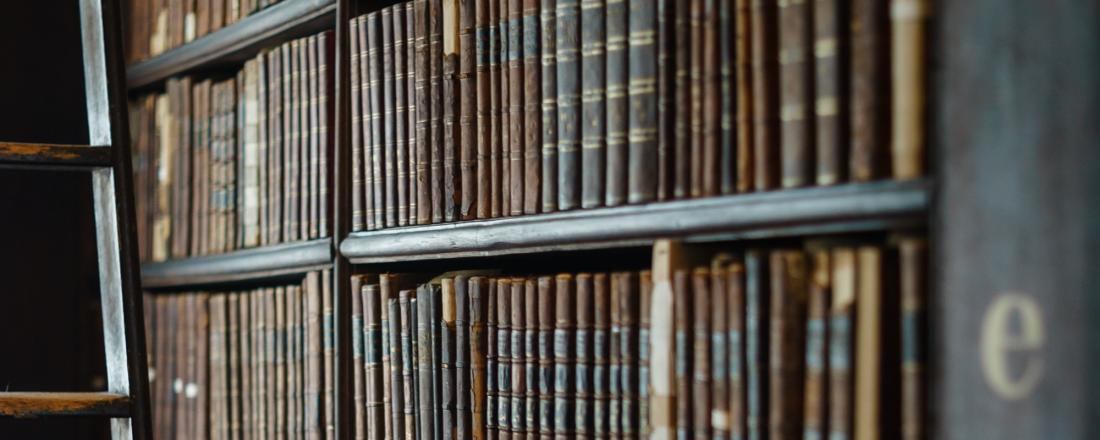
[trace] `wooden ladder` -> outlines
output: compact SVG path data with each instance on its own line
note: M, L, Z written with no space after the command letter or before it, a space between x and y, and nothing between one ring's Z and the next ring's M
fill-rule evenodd
M73 145L0 143L0 166L45 170L83 170L92 173L93 197L107 381L107 390L103 392L0 392L0 415L20 417L75 416L109 417L113 439L150 439L151 435L147 369L134 218L131 165L127 121L121 39L121 16L117 0L79 0L89 145Z

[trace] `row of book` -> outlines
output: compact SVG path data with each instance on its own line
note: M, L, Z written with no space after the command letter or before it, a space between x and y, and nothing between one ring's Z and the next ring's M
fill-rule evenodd
M357 439L505 438L640 438L655 435L659 438L924 438L923 360L925 249L923 239L908 237L889 245L812 243L803 248L781 247L722 252L692 251L669 242L656 246L653 270L525 276L473 272L445 274L430 280L402 274L359 275L352 278L353 372L353 418L347 426Z
M416 0L389 6L352 19L349 33L352 121L352 230L488 218L888 178L911 179L925 175L924 35L927 10L921 0L822 0L818 1L740 0Z
M191 292L172 294L145 294L145 315L154 437L163 439L298 438L335 438L336 379L333 322L334 301L331 272L323 271L308 273L301 283L230 292Z
M236 22L255 12L279 2L281 0L125 0L122 6L126 62L133 62L157 55L169 49L177 47Z
M219 253L242 248L331 236L332 158L334 149L333 34L324 33L284 43L248 60L236 75L223 79L201 79L184 77L167 81L165 93L138 97L130 106L135 194L140 257L153 261Z

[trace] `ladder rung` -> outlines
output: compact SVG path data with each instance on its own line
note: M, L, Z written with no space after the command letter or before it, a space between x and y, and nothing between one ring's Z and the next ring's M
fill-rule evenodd
M104 392L0 392L0 415L16 417L61 416L87 416L128 417L130 398L126 395Z
M7 165L49 166L72 167L105 167L111 165L111 149L107 147L80 145L45 144L23 143L12 143L0 142L0 164Z

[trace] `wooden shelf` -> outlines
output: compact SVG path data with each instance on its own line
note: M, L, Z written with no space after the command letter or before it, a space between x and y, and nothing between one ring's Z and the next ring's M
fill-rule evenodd
M246 17L235 23L156 56L127 66L127 87L132 90L153 86L175 75L190 71L211 69L231 64L238 64L255 55L261 49L289 39L333 28L336 0L285 0Z
M540 252L643 245L664 237L681 237L691 240L714 240L738 238L763 238L810 234L828 234L879 230L925 224L930 200L930 183L923 181L899 182L878 182L769 192L546 214L432 225L404 227L353 233L340 244L340 252L353 263L371 263L475 257Z
M288 243L236 251L223 254L197 257L163 262L142 264L142 288L175 288L239 282L249 280L258 280L303 273L310 271L331 267L333 259L331 241L328 237L316 240Z

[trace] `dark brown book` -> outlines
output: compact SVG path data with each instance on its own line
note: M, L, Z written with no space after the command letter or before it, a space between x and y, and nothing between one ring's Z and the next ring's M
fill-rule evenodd
M192 378L185 388L185 393L189 399L193 399L191 423L194 423L192 434L196 436L209 436L210 432L209 417L209 357L210 353L209 340L210 334L208 306L209 294L201 293L195 296L195 318L193 335L196 340L196 349L192 355L193 363Z
M575 379L574 398L575 417L573 424L577 438L592 438L595 433L594 421L595 401L594 374L595 360L594 337L595 303L593 277L590 273L581 273L576 275L576 311L574 375Z
M417 345L414 349L417 353L417 389L419 409L417 416L420 435L424 438L434 438L434 416L435 406L432 374L434 370L432 355L431 296L431 285L422 285L417 289L416 320L416 329Z
M694 373L693 363L694 357L692 340L694 339L692 323L695 317L693 303L694 297L692 293L692 279L691 272L686 269L676 269L672 275L674 333L676 349L674 355L675 418L676 436L681 439L687 439L694 438L694 424L695 420L693 411L694 395L693 379Z
M308 139L305 135L307 129L308 119L307 115L308 91L303 85L307 84L308 67L306 53L306 40L300 39L291 41L290 59L291 58L289 93L290 112L286 116L290 118L289 130L290 128L291 148L288 161L290 165L288 203L290 207L287 228L290 233L288 239L294 241L306 239L303 219L307 218L308 205L304 196L308 194L307 179L308 175L306 166L308 155Z
M672 194L674 198L685 198L690 196L691 149L692 139L691 127L693 114L690 71L692 60L691 2L696 0L685 2L678 2L673 9L673 17L672 34L674 39L671 50L673 59L673 98L672 111L674 122L671 157L672 167Z
M849 166L850 178L855 181L867 181L883 177L890 163L889 136L890 85L889 32L888 5L880 2L863 0L852 0L849 24L851 50L850 125L850 148Z
M241 346L242 340L239 335L240 323L238 301L238 293L227 293L225 297L225 337L227 352L227 378L226 382L228 406L228 432L229 438L242 438L242 433L245 395L243 393L242 380Z
M594 316L593 335L593 405L594 435L598 438L610 438L611 412L610 408L613 397L611 391L612 366L614 361L612 353L612 347L617 345L611 332L612 326L612 290L609 285L609 276L605 273L595 273L593 279Z
M511 164L512 146L512 109L511 98L512 94L510 77L512 73L510 66L510 45L511 41L509 37L511 16L509 11L509 7L512 0L499 0L498 31L500 35L500 41L501 97L500 101L501 115L500 123L501 127L501 216L511 216L512 186Z
M719 100L719 145L720 193L725 194L737 193L738 168L737 157L737 128L735 119L738 96L736 86L735 57L735 18L734 11L735 5L733 1L721 1L717 6L718 81L720 93Z
M623 287L621 273L611 273L610 277L609 297L610 331L608 343L609 358L608 375L608 438L621 438L623 426L622 413L622 401L623 383L621 375L623 364L621 349L622 321L621 295Z
M848 115L849 102L848 95L849 78L848 0L815 0L812 6L814 41L814 107L816 178L816 185L830 185L845 181L848 174L847 160L849 124Z
M779 183L780 127L779 122L779 97L777 43L778 24L777 15L777 0L752 0L750 13L752 88L753 107L752 111L753 131L754 188L758 191L774 189Z
M605 202L606 140L607 133L606 114L606 12L604 0L581 0L580 32L582 117L581 136L582 151L581 164L581 207L588 208L603 206Z
M443 439L454 439L457 432L456 404L458 399L456 383L457 379L456 357L458 347L457 342L455 278L443 278L441 282L442 310L440 334L441 338L441 357L439 361L441 365L442 375L440 381L442 389L442 399L441 404L442 414L441 433Z
M574 388L575 368L574 355L576 300L573 277L568 274L560 274L555 277L554 293L555 291L554 310L555 321L553 341L554 367L554 413L553 430L555 439L569 439L574 432L575 420L574 416L575 400Z
M711 439L712 406L713 400L712 389L714 374L711 355L712 309L710 282L711 275L709 269L704 267L697 267L692 271L691 282L693 315L692 330L693 336L692 353L692 409L694 416L692 423L694 439Z
M659 82L658 71L658 44L660 39L668 36L659 34L657 18L659 1L630 2L627 20L628 31L627 78L628 109L627 114L627 140L628 144L626 166L628 203L643 203L658 199L658 188L662 182L658 169L659 136L666 123L658 109L658 104L668 85Z
M281 227L285 241L298 241L297 217L298 213L297 207L298 169L296 165L298 161L296 129L298 112L295 104L297 95L296 90L298 61L295 41L280 45L282 68L282 127L284 168L282 201L283 207Z
M392 405L396 395L401 393L401 389L389 380L384 380L382 389L384 410L385 413L383 431L387 438L397 437L394 432L401 423L400 419L401 407ZM382 310L381 320L382 324L382 369L384 375L389 375L396 365L397 371L396 375L400 378L400 358L392 356L393 350L392 342L394 336L390 334L390 320L399 319L398 315L389 313L389 308L387 307ZM380 274L379 281L382 304L388 304L390 300L398 297L401 289L412 286L413 278L396 274Z
M319 145L318 149L317 180L318 193L316 197L319 203L317 211L318 237L330 237L332 226L332 199L335 193L332 189L335 146L335 98L332 94L335 90L335 34L331 32L325 32L318 35L318 92L317 117Z
M386 153L387 153L386 124L385 112L386 108L384 79L386 70L384 53L385 47L382 12L376 11L367 15L367 43L369 94L370 110L368 114L370 130L368 153L370 168L368 184L372 191L373 209L373 217L376 229L387 227L388 213L392 208L388 203Z
M260 346L264 381L264 401L261 432L268 436L277 436L278 421L277 417L278 405L278 385L276 364L277 328L278 323L275 311L275 287L262 288L259 304L260 312L263 317L264 328L260 336L262 342Z
M322 439L324 425L322 395L323 380L322 369L323 365L322 308L321 274L317 272L309 272L306 276L303 286L305 299L306 371L304 389L306 398L304 403L305 413L305 431L307 439Z
M806 324L806 305L809 280L805 254L801 251L773 251L770 256L771 284L770 326L769 417L770 438L790 438L802 435Z
M208 409L209 438L227 438L229 434L229 418L231 410L229 406L228 393L228 347L226 335L226 310L225 295L212 295L207 302L209 330L208 343Z
M761 250L748 250L745 255L745 344L746 428L749 438L763 438L768 434L769 384L769 346L770 316L769 311L771 290L769 286L770 276L767 255Z
M502 59L504 58L502 33L505 29L501 27L502 7L506 0L485 0L488 4L488 51L490 99L489 105L490 135L489 166L490 172L490 200L491 206L490 217L500 217L503 213L503 195L505 190L504 171L505 166L504 157L506 145L503 138L507 132L502 129L504 122L503 106L506 102L506 87L504 87L501 66Z
M419 192L417 164L417 152L421 141L417 135L418 104L417 100L416 73L417 48L416 43L416 1L407 1L405 5L406 63L406 71L405 84L407 109L406 113L407 121L406 125L408 138L407 146L408 197L408 224L418 224L418 196Z
M274 351L275 411L275 434L280 437L285 437L287 433L287 424L288 420L287 407L288 400L287 395L287 361L286 363L288 324L286 310L287 286L279 286L274 289L273 299L275 316L274 337Z
M524 417L524 432L526 437L530 439L536 439L540 430L538 409L539 399L539 364L540 360L537 342L539 331L539 293L536 279L532 277L524 280L524 315L525 326L523 342L525 362L524 373L525 390Z
M928 429L926 425L927 397L925 386L925 372L927 343L925 338L927 333L926 302L925 296L927 271L926 264L927 245L923 237L903 237L898 242L899 253L901 318L900 322L901 344L901 438L916 440L928 437Z
M455 340L454 359L454 388L455 392L454 407L454 440L468 440L472 438L471 419L471 352L473 348L471 341L471 324L470 279L465 275L459 275L454 278L454 318Z
M255 229L252 233L255 241L249 244L253 246L260 246L268 244L270 220L269 176L270 162L269 157L270 133L269 104L269 86L272 82L268 70L269 59L266 54L262 53L254 57L256 82L254 110L257 127L254 135L258 144L255 148L253 163L257 169L254 176L255 196L258 200L253 208L255 212Z
M470 378L469 434L468 438L478 440L486 439L486 410L488 373L486 360L489 348L486 322L489 311L487 298L488 292L488 283L484 277L475 276L468 279L469 301L469 346ZM462 432L460 428L460 437Z
M252 436L255 423L255 409L257 405L254 398L254 393L256 381L252 367L254 341L252 337L253 317L250 298L252 297L247 291L237 295L235 307L232 303L230 312L237 311L238 319L237 324L239 347L239 363L241 411L240 420L242 438Z
M512 439L512 381L514 357L512 351L512 279L500 277L497 281L497 327L497 394L497 423L498 437L503 440Z
M375 220L375 205L372 179L373 173L371 162L371 147L372 129L371 125L370 58L368 54L368 44L367 15L364 14L356 18L358 53L357 57L359 76L354 79L360 86L356 88L360 109L360 119L354 123L354 129L360 133L360 145L356 153L359 166L358 170L361 176L362 184L363 227L368 230L376 229Z
M321 206L321 175L323 157L321 140L323 124L321 120L320 107L322 103L321 94L321 70L320 58L322 33L309 38L306 51L309 65L309 86L308 113L309 121L307 125L309 142L308 173L309 178L307 198L309 202L309 211L305 214L308 228L308 239L319 238L322 215Z
M543 146L542 135L542 84L540 12L540 0L522 0L522 12L520 37L522 41L520 45L522 51L520 55L523 69L522 79L523 101L522 157L523 165L523 198L522 211L525 215L538 213L542 204L542 151Z
M433 428L432 432L442 433L442 418L443 406L442 389L443 365L441 361L443 356L442 323L442 297L440 285L436 284L426 284L429 296L426 300L430 306L430 339L429 343L431 354L431 379L432 405L430 417Z
M499 338L497 312L498 284L496 279L488 279L485 285L486 289L486 350L486 403L484 415L485 439L499 439L498 419L499 394L498 375L500 368L498 357Z
M606 18L606 137L606 161L605 202L607 206L615 206L626 203L627 197L629 156L628 151L628 119L629 109L628 90L629 72L627 43L628 37L628 8L626 0L606 0Z
M429 126L432 142L430 146L432 151L430 163L430 180L432 211L432 222L437 223L444 221L445 208L444 179L444 164L445 160L443 114L444 109L442 52L443 19L442 0L428 0L428 35L429 73L430 115Z
M305 400L304 389L305 361L305 337L304 330L305 326L304 309L304 288L300 285L295 285L292 297L293 331L293 368L291 380L292 386L293 404L290 428L296 436L301 437L304 429L304 408L303 404Z
M558 202L557 186L558 182L558 162L557 151L558 135L557 76L556 45L557 31L556 15L557 0L540 0L539 24L540 28L539 39L541 55L541 134L541 189L541 212L552 212L557 210Z
M620 388L619 406L620 410L620 435L624 438L634 438L639 436L638 402L639 396L639 370L638 366L639 352L639 298L640 294L638 274L634 272L619 272L617 286L619 290L617 305L619 312L619 376L618 380Z
M725 2L704 1L701 23L701 35L702 39L701 60L702 100L701 141L700 182L700 194L704 196L712 196L720 194L722 177L721 121L722 115L721 101L724 96L720 81L720 64L721 60L719 36L721 23L719 15L719 4Z
M474 43L472 48L462 47L464 56L468 56L470 49L474 51L475 74L473 79L476 85L476 122L477 130L475 143L476 147L476 201L471 201L476 211L477 218L483 219L492 217L492 186L491 147L493 136L493 128L491 119L492 109L492 86L490 70L490 60L493 55L490 36L492 25L490 18L491 1L474 1L475 17ZM466 24L466 13L471 12L467 6L462 9L461 20ZM463 98L469 99L470 94L464 93ZM467 59L463 58L463 68ZM467 188L465 182L462 188ZM464 100L463 105L468 103Z
M460 117L461 86L459 81L460 65L460 57L458 11L458 0L443 0L441 13L442 29L441 55L442 59L440 79L442 93L441 122L443 149L443 159L442 166L443 174L442 187L443 221L449 222L461 219L460 205L462 193L461 182L461 173L462 145Z
M365 408L366 434L367 438L381 438L384 426L383 397L382 393L383 373L381 363L381 296L379 284L366 284L361 290L362 302L364 306L364 325L363 329L364 347Z
M398 212L397 169L397 153L395 88L396 84L395 45L393 7L387 7L380 10L381 30L381 58L382 70L381 75L382 81L381 101L382 151L382 155L384 183L384 218L386 227L393 227L398 225L397 216Z
M690 58L688 65L689 91L690 97L689 147L687 158L689 165L683 168L687 170L688 193L690 197L699 197L703 195L704 165L703 161L704 139L703 129L705 80L703 72L704 64L704 17L705 13L704 0L689 0L689 21L688 30L690 34L689 38Z
M511 411L509 426L513 439L520 440L525 439L527 434L526 417L526 408L527 382L526 378L527 362L525 347L525 341L527 329L526 312L525 279L521 278L511 278L510 283L511 297L509 306L511 335L510 350L511 358L511 384L510 388L511 400L509 407Z
M335 438L335 421L337 408L336 383L337 372L336 368L335 337L335 318L334 307L335 299L333 287L333 274L330 269L320 270L320 277L322 301L322 315L324 353L323 380L325 433L326 438Z
M728 267L726 286L729 310L728 314L729 328L729 392L730 430L731 436L739 436L743 439L747 434L747 401L746 336L745 293L745 264L739 259L732 262Z
M710 290L709 310L710 314L710 343L711 385L710 389L711 415L709 426L714 438L728 438L730 433L729 424L729 380L728 355L729 342L727 280L727 267L731 258L729 254L718 254L711 260L710 271L710 278L706 281Z
M431 153L432 133L430 127L431 116L430 75L430 55L428 41L429 25L428 12L428 0L414 0L415 26L413 30L415 42L415 97L417 118L415 127L416 149L417 224L427 224L432 222L432 206L430 178L431 168Z
M809 111L814 102L813 11L809 2L781 2L779 9L780 36L779 40L780 88L780 119L782 127L781 145L782 187L789 188L814 184L815 159L814 155L815 125Z
M479 150L478 137L480 133L478 104L479 92L478 72L479 54L476 48L478 38L474 31L478 18L478 2L471 0L459 1L456 13L458 17L458 50L459 64L457 81L459 90L459 127L460 134L459 173L461 177L461 192L458 218L465 220L478 218L479 198ZM487 13L486 5L479 8Z
M827 363L829 351L828 314L830 306L831 280L829 251L824 249L816 249L811 252L812 264L808 286L807 301L804 395L803 418L803 431L805 435L823 437L827 436L828 406L828 368Z
M508 136L508 164L509 174L508 185L510 197L508 213L512 215L522 215L524 206L524 182L525 122L526 118L525 105L526 86L523 60L524 56L523 35L524 30L523 15L523 0L508 0L507 11L507 44L506 58L508 89L508 118L507 122Z
M268 129L267 162L267 186L266 196L269 208L267 230L268 230L267 243L271 244L283 241L282 221L283 211L283 179L284 159L283 116L282 79L284 74L282 68L282 51L276 48L266 54L267 58L268 80L267 125Z
M399 297L395 296L389 299L386 306L389 317L387 329L389 355L391 360L390 369L387 376L391 390L390 406L388 409L391 428L391 438L401 440L406 439L405 423L404 416L405 401L403 367L404 359L404 352L401 337L401 327L402 319L401 315Z
M650 340L651 306L653 285L651 272L647 270L638 274L638 340L637 344L638 354L637 393L638 423L637 435L644 438L650 434L650 392L649 388L650 380L650 361L651 353Z
M416 337L412 325L415 313L413 300L415 293L411 290L401 290L399 294L400 335L401 359L401 392L403 401L402 410L402 425L405 440L415 440L418 429L416 419L416 400L415 396L417 392L414 381L416 360L414 358L412 339Z
M537 292L537 330L536 341L537 351L536 392L537 403L535 416L538 439L552 439L554 432L554 355L553 350L555 322L555 282L552 276L542 276L537 278L536 284Z
M581 73L580 52L581 31L580 0L558 0L556 7L556 48L555 56L557 64L558 141L557 146L558 168L558 210L568 210L580 207L581 177Z

